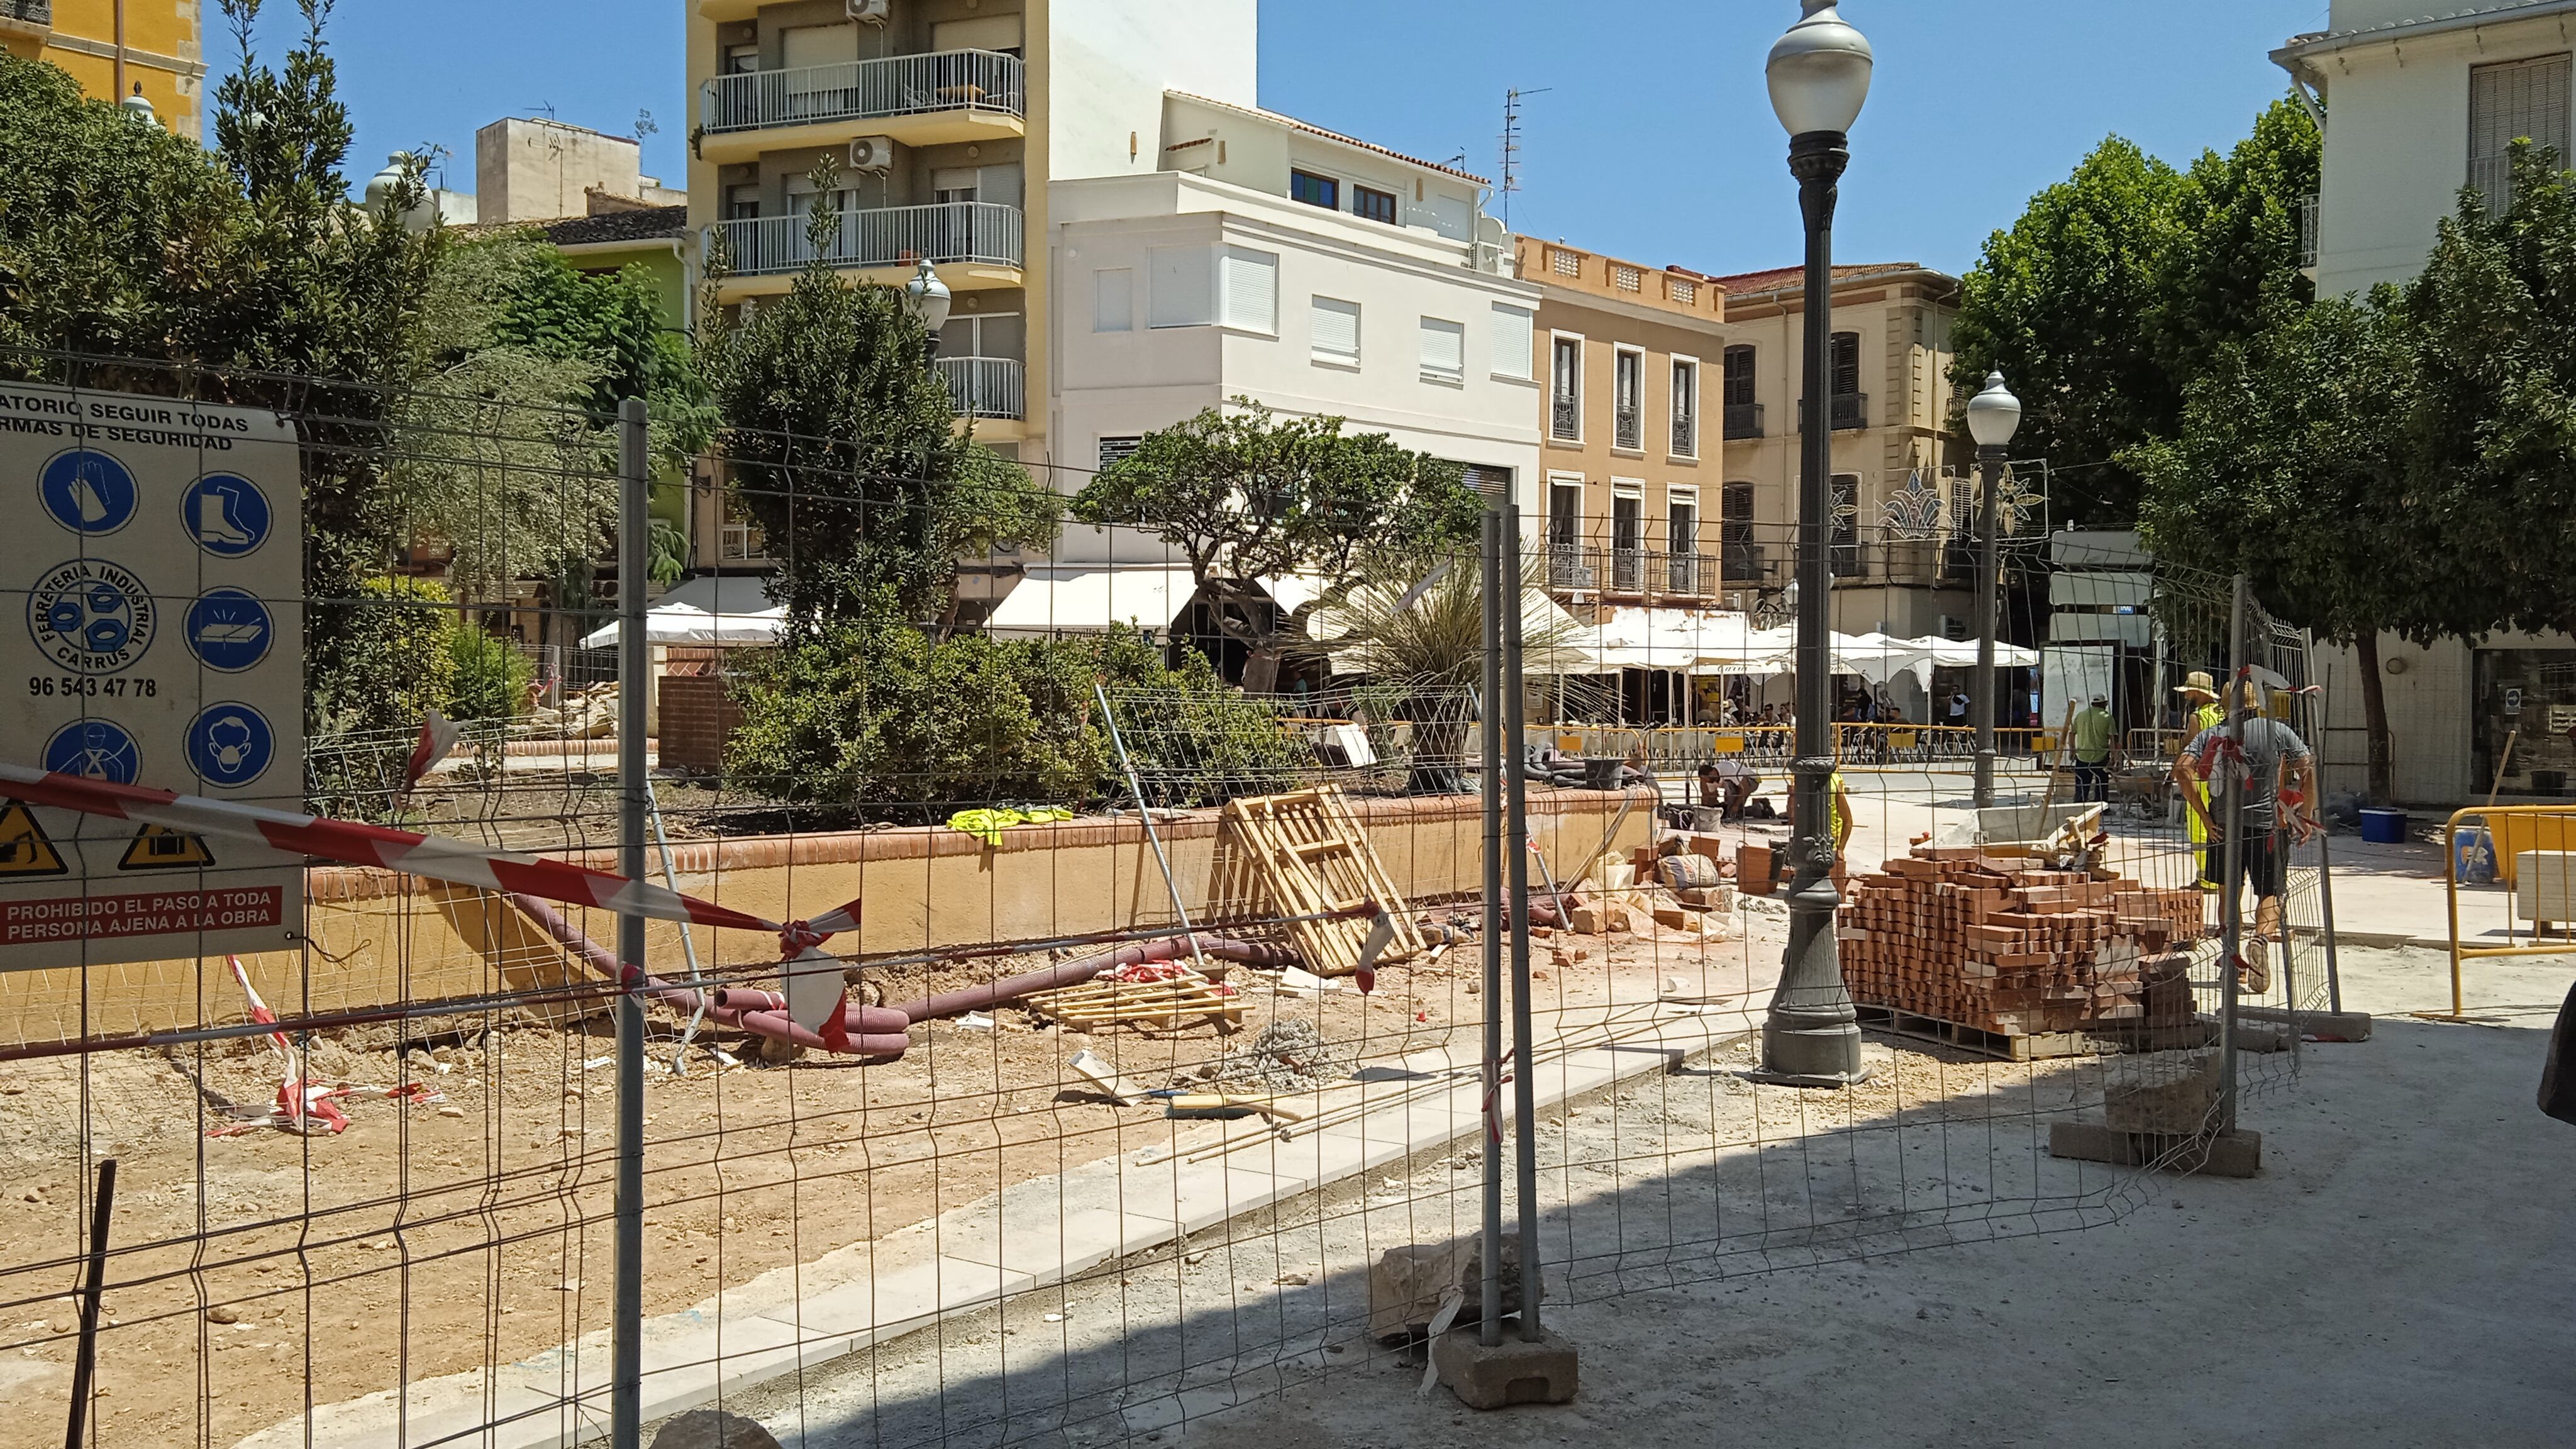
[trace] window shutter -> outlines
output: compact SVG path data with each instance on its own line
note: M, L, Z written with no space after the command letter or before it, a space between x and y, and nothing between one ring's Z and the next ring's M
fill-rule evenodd
M1851 396L1860 393L1860 339L1857 333L1842 332L1832 334L1830 356L1830 391L1835 396Z
M1275 334L1278 328L1276 279L1279 259L1276 254L1229 247L1222 253L1223 326L1247 331Z
M1356 303L1318 296L1311 301L1312 351L1316 358L1355 365L1360 360L1361 338L1361 307Z
M1464 326L1459 322L1423 317L1420 326L1420 365L1424 376L1446 381L1460 380L1464 373Z
M1528 381L1534 374L1534 313L1529 309L1498 303L1492 306L1494 330L1492 372L1495 376Z
M1121 333L1131 331L1133 318L1133 270L1127 268L1099 269L1095 274L1095 333Z
M1157 329L1202 326L1213 323L1212 252L1206 246L1156 247L1149 251L1150 291L1150 326Z

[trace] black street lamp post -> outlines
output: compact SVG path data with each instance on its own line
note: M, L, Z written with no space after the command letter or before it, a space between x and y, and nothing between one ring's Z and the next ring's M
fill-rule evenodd
M1975 805L1980 811L1993 808L1996 759L1996 734L2002 696L1996 681L1996 654L1999 625L1999 499L2006 449L2017 429L2023 411L2000 372L1991 373L1986 388L1967 404L1967 424L1978 447L1980 469L1979 642L1976 694Z
M1790 169L1799 182L1806 241L1804 392L1801 427L1796 639L1797 718L1793 782L1796 837L1792 844L1793 881L1788 894L1789 936L1781 977L1766 1016L1760 1077L1800 1085L1847 1085L1865 1077L1856 1014L1841 973L1836 932L1839 898L1831 876L1836 853L1833 801L1831 498L1831 230L1841 176L1849 162L1848 134L1866 99L1874 61L1868 41L1838 15L1834 0L1802 0L1804 15L1772 48L1767 66L1770 96L1790 141Z

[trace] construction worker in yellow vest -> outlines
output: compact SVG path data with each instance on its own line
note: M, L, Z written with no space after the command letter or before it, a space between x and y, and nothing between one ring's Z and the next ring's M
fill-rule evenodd
M2219 701L2212 676L2204 670L2188 673L2185 684L2174 691L2181 696L2186 714L2184 730L2185 742L2225 722L2225 712ZM2202 780L2185 783L2183 788L2195 792L2200 809L2194 811L2186 801L2185 817L2194 853L2200 864L2199 883L2203 890L2213 891L2218 888L2221 863L2202 819L2210 803L2209 784Z

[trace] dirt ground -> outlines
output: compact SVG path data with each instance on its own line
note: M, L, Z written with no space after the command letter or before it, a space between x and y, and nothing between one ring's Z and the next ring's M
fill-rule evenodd
M387 1086L414 1081L442 1095L435 1103L352 1100L348 1132L302 1139L271 1128L209 1138L226 1102L262 1108L276 1089L275 1058L257 1037L169 1054L131 1053L13 1065L0 1089L0 1203L0 1394L48 1410L0 1419L0 1447L57 1442L75 1324L73 1246L87 1240L80 1125L89 1122L94 1154L119 1158L113 1264L98 1357L102 1424L120 1442L230 1442L313 1405L460 1370L511 1363L608 1323L614 1047L604 1024L567 1032L495 1019L466 1035L403 1037L392 1026L332 1032L313 1048L317 1078ZM693 1047L684 1079L662 1067L681 1022L658 1008L647 1117L647 1314L678 1310L768 1271L879 1237L1019 1182L1135 1147L1161 1113L1111 1104L1063 1064L1086 1045L1153 1086L1240 1044L1282 1015L1308 1018L1342 1051L1376 1062L1440 1044L1480 1018L1474 946L1383 973L1376 995L1274 996L1242 969L1243 1024L1064 1032L1023 1010L996 1011L991 1030L931 1023L900 1062L864 1067L814 1057L770 1067L735 1033L702 1035L741 1060L732 1067ZM1557 1004L1646 999L1677 975L1700 995L1744 990L1760 958L1777 956L1775 922L1755 912L1756 943L1567 937L1543 943L1535 975ZM899 1000L1033 968L1035 960L1003 960L878 972L884 998Z
M1422 1395L1420 1360L1371 1341L1361 1265L1373 1249L1472 1227L1476 1153L1424 1156L1326 1195L1121 1264L1071 1286L734 1401L796 1449L924 1442L1203 1445L1240 1449L1568 1444L1615 1434L1620 1443L1824 1446L2320 1444L2556 1446L2576 1412L2576 1240L2566 1232L2565 1185L2576 1173L2576 1131L2532 1109L2546 1032L2576 959L2497 964L2475 983L2476 1025L2431 1024L2401 1014L2447 1001L2443 959L2431 952L2345 951L2347 1001L2383 1014L2370 1043L2309 1045L2298 1081L2279 1076L2247 1105L2245 1125L2264 1133L2265 1171L2250 1181L2146 1174L2085 1195L2090 1212L2048 1211L2060 1178L2025 1126L2069 1068L2000 1072L1872 1038L1886 1080L1939 1089L1945 1110L1906 1114L1900 1096L1777 1093L1733 1078L1726 1053L1555 1113L1540 1132L1546 1252L1561 1268L1549 1321L1581 1350L1583 1392L1573 1405L1474 1415L1442 1389ZM1817 1114L1906 1126L1825 1137ZM1819 1234L1810 1225L1837 1217L1880 1230Z

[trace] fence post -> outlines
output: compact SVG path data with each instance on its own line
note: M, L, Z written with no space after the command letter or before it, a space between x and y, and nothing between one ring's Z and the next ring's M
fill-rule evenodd
M1537 1172L1534 1141L1535 1095L1529 923L1529 833L1523 744L1524 717L1521 523L1519 505L1510 502L1501 509L1502 529L1497 545L1495 609L1499 615L1501 644L1499 688L1508 839L1510 963L1512 994L1516 1167L1521 1294L1520 1337L1524 1342L1541 1342Z
M646 751L646 691L651 687L645 616L650 534L646 404L629 397L619 410L619 696L620 872L632 881L645 879L649 781ZM643 1195L644 1019L642 998L629 989L616 997L617 1152L614 1185L614 1277L611 1430L612 1449L640 1449L641 1320ZM629 909L619 915L619 960L630 981L642 979L646 952L645 917Z
M2235 1050L2242 937L2240 887L2243 853L2243 748L2246 729L2243 690L2249 658L2246 642L2248 582L2241 573L2233 579L2228 640L2228 662L2222 697L2235 756L2224 781L2225 796L2221 878L2222 948L2220 967L2221 1009L2219 1027L2220 1079L2217 1107L2219 1130L2232 1133L2237 1127L2237 1067Z
M115 1158L103 1159L97 1170L90 1238L86 1257L85 1274L77 1305L78 1335L67 1427L66 1449L79 1449L86 1434L95 1360L95 1347L107 1261L107 1239L113 1211L118 1164Z
M1502 1143L1499 1131L1503 1019L1502 1014L1504 824L1502 803L1503 731L1499 702L1503 690L1499 598L1501 515L1490 503L1480 517L1480 545L1482 620L1481 781L1483 837L1482 987L1485 1031L1481 1077L1484 1122L1480 1342L1489 1348L1501 1342Z

